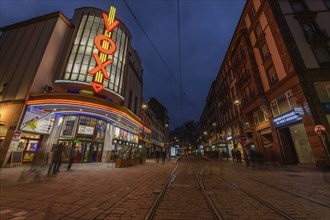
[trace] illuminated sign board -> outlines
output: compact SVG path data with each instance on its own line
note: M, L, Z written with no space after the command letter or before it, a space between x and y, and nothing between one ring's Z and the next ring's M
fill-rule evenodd
M113 63L113 59L108 59L108 56L114 54L116 51L116 44L111 38L112 31L119 25L119 21L115 20L116 8L111 5L108 16L103 12L103 18L105 26L105 30L103 34L97 35L94 40L94 46L100 51L97 53L93 52L93 56L96 62L96 66L88 72L90 74L94 76L91 83L93 88L95 92L101 91L104 87L103 82L104 78L110 80L109 74L107 73L106 68L109 64Z
M272 120L273 120L274 125L276 128L291 124L301 121L304 114L304 109L300 107L301 108L295 108L292 110L278 116L273 118Z
M33 132L41 134L50 134L51 131L55 120L55 115L50 112L44 111L39 110L38 108L29 107L25 113L20 129L20 130L24 131Z

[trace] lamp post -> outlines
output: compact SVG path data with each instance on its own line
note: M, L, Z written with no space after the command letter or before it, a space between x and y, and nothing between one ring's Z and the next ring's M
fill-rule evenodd
M249 166L249 160L248 156L247 149L245 149L244 143L244 139L245 137L243 133L243 128L241 119L241 115L240 108L241 100L237 97L233 100L233 104L237 106L238 111L239 123L240 140L242 142L243 146L242 146L243 148L244 158L246 161L246 165Z
M164 134L165 138L165 143L164 144L165 150L168 150L170 149L167 149L168 141L168 130L169 124L167 123L165 123L165 130Z
M213 134L211 138L213 139L212 141L211 139L211 141L216 144L215 145L216 152L217 150L218 152L218 156L220 160L220 149L217 145L217 140L216 125L217 125L216 122L213 122L212 124L213 130ZM214 142L213 142L213 141L214 140Z
M145 119L141 121L143 121L143 125L142 138L142 144L144 147L144 129L146 114L145 110L149 107L148 106L146 103L142 103L142 106L141 107L143 111L143 119Z

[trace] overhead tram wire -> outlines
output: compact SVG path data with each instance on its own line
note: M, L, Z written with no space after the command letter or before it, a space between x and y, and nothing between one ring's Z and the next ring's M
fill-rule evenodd
M180 90L180 94L183 93L181 94L185 95L188 101L193 108L196 113L198 113L193 103L187 94L183 89L181 85L181 73L180 76L180 82L177 80L172 71L161 55L160 53L150 38L141 25L136 16L128 4L126 0L123 0L124 3L128 9L146 37L153 48L161 60L172 77L177 85L178 85ZM180 59L180 73L181 71L181 58L178 59ZM179 102L182 102L182 99L180 98L181 101ZM180 54L181 53L181 48L180 50ZM181 57L181 54L179 56L180 57ZM178 47L182 48L181 47L181 46ZM179 38L181 38L180 36ZM178 44L180 45L180 43Z
M180 4L179 0L177 0L177 4L178 20L178 39L179 49L178 47L179 53L179 89L180 109L180 122L183 122L182 117L182 84L182 70L181 53L181 36L180 19Z

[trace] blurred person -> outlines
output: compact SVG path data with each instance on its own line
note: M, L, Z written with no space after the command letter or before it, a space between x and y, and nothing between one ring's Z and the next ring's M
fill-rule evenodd
M74 142L71 147L70 145L69 148L69 154L68 156L69 160L68 164L67 171L72 171L71 166L72 168L72 164L75 158L76 150L76 145Z
M160 153L158 149L157 149L155 153L156 158L156 162L159 163Z
M167 156L166 155L165 149L163 152L162 150L162 164L165 164L165 160Z
M51 173L54 175L57 173L55 172L60 172L59 170L62 160L62 155L64 146L61 142L60 144L56 145L54 150L53 151L53 157L52 162L51 162L48 170L48 174L52 174Z

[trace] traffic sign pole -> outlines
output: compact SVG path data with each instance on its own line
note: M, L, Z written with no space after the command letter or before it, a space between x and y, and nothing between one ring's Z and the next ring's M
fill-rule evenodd
M315 133L319 136L325 149L328 159L330 159L330 157L328 147L326 142L325 141L326 137L326 133L325 129L326 130L324 126L322 125L316 125L314 129Z

